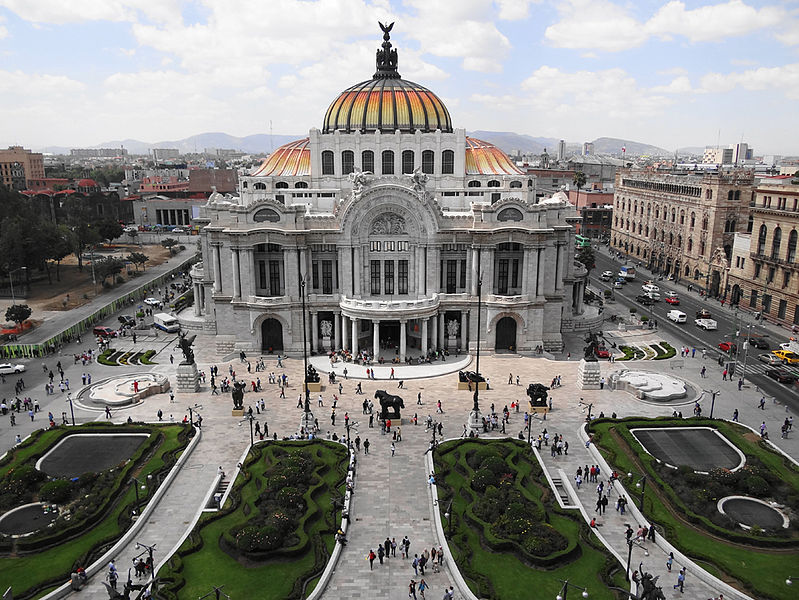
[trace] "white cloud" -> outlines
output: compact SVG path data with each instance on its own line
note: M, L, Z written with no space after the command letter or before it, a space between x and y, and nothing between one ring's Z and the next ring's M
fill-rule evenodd
M661 86L656 86L650 89L655 93L676 94L685 94L693 91L689 78L685 76L679 76L672 80L669 84Z
M701 81L701 91L708 93L724 93L729 92L736 88L741 88L748 91L761 91L766 90L781 91L787 99L799 100L799 63L795 63L776 67L763 67L741 72L724 74L718 73L711 73L704 76Z
M0 39L5 39L8 35L8 31L6 27L4 27L5 19L1 14L0 17Z
M785 10L777 6L767 6L757 9L740 0L730 0L725 3L711 4L689 10L683 1L671 0L645 21L636 19L628 8L617 5L610 0L569 0L559 6L560 21L545 29L545 38L552 46L573 49L593 49L610 52L616 52L640 46L653 37L665 40L682 37L693 43L713 41L744 35L767 28L785 27L785 32L777 36L783 43L799 43L796 22L789 19ZM785 24L794 23L793 28Z
M529 15L529 8L531 3L536 3L541 0L495 0L499 8L499 18L503 20L521 20L526 19Z
M140 15L157 22L166 22L181 19L180 0L159 0L155 2L148 0L0 0L0 5L7 8L25 20L37 23L57 24L98 21L124 22L137 20Z
M18 70L14 71L0 70L0 91L3 95L4 104L14 98L31 100L43 97L66 96L80 92L85 89L85 84L61 75L37 74L30 74Z

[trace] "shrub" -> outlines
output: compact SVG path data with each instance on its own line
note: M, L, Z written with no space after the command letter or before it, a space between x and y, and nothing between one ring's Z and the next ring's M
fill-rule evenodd
M73 487L70 481L64 480L54 480L46 483L40 488L39 495L41 501L59 504L64 504L69 501L73 493Z
M506 462L497 456L490 456L481 463L480 468L489 470L498 476L511 471Z
M487 468L482 468L477 471L472 479L471 484L473 489L479 492L483 492L490 486L495 486L498 481L497 475Z
M479 448L476 452L467 454L467 463L471 468L475 470L479 469L485 460L491 457L500 457L496 450L492 447L487 446Z
M759 497L767 495L770 489L769 485L763 477L756 475L751 475L745 481L745 485L748 493L755 497Z
M642 323L646 323L649 321L649 317L647 315L643 315L639 318Z

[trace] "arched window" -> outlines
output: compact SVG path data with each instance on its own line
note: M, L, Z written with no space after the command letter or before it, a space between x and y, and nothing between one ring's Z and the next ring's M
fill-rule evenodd
M655 219L659 219L659 208L656 207L655 212Z
M511 181L510 184L510 188L513 189L517 189L522 187L522 182L520 181Z
M500 187L501 183L497 180L491 180L487 182L487 187Z
M674 237L673 233L669 233L669 245L672 246L673 246L674 241Z
M649 238L649 226L647 225L645 229L645 237Z
M695 225L696 216L694 212L693 211L690 215L690 227L694 229Z
M444 150L442 153L442 174L454 174L454 151L450 150ZM531 179L529 185L532 185L532 181Z
M362 171L366 172L370 172L374 173L375 168L374 161L374 152L370 150L366 150L362 152Z
M781 243L781 228L777 227L774 231L773 235L771 257L778 260L779 256Z
M734 193L733 190L729 190L728 193L728 201L733 201L734 197Z
M796 257L797 241L797 230L792 230L789 235L787 255L786 257L788 262L791 263L795 262Z
M646 209L646 215L649 216L650 216L651 212L651 206L648 202L647 204Z
M321 156L322 162L322 175L334 175L334 156L332 151L323 151Z
M685 212L681 210L680 213L680 225L684 225L685 223Z
M753 228L754 220L753 215L749 215L748 219L747 228L747 233L751 234L753 230Z
M289 187L289 184L286 182L282 181L275 183L275 188L278 189L285 189Z
M422 153L422 172L426 174L434 174L434 159L435 153L431 150L424 150Z
M309 187L307 182L301 181L295 183L294 187L297 189L306 189Z
M394 152L390 150L384 150L382 153L382 166L381 172L383 175L387 175L394 174Z
M734 199L735 201L739 201L740 199L740 190L736 190L734 194Z
M702 230L705 231L707 230L708 226L708 218L706 215L703 217L702 226Z
M687 251L690 252L693 250L693 239L691 238L689 238L687 244Z
M758 242L757 249L757 255L763 255L765 251L766 240L767 236L767 228L765 224L762 224L759 230Z
M638 234L640 235L642 232L642 225L639 221L638 226Z
M676 220L676 209L673 208L671 212L671 221L673 224Z
M254 189L259 190L264 190L266 189L266 185L265 184L261 182L257 182L254 186Z
M677 241L677 246L679 250L682 250L683 241L682 239L682 235L680 234L679 233L677 237L678 243Z
M341 161L342 159L342 174L346 175L352 173L354 170L354 152L350 150L346 150L342 152Z
M476 180L473 180L468 182L468 187L473 188L481 187L481 182Z
M402 174L412 174L415 168L414 163L415 158L413 150L404 150L402 153Z
M242 185L243 189L247 189L248 187L248 182L246 181L244 181Z

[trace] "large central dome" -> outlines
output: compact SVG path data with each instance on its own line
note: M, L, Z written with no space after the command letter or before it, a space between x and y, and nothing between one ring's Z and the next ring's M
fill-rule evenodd
M402 79L397 70L397 52L391 46L389 33L394 23L386 27L380 24L384 32L382 48L377 50L377 69L372 79L357 84L343 91L331 104L326 113L323 126L323 133L331 133L337 130L349 133L359 130L363 132L379 131L389 133L396 131L411 132L418 130L429 132L439 129L445 132L452 132L452 125L449 113L442 101L433 92L418 84Z

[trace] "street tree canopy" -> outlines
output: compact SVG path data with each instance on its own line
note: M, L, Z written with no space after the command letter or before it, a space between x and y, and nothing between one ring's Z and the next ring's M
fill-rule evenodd
M7 321L11 321L19 325L20 325L31 316L32 310L28 305L20 304L16 304L11 306L6 310L5 317Z

